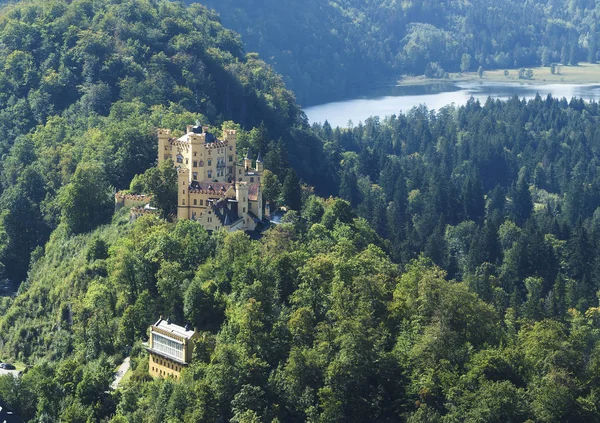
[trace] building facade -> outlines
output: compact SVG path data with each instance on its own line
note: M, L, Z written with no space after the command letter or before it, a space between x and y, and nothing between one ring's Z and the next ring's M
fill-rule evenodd
M159 165L165 160L171 159L178 168L178 196L177 219L189 219L196 220L208 230L254 230L263 218L263 205L260 185L264 168L260 154L254 166L248 153L243 161L238 160L235 130L225 130L221 141L204 127L190 125L186 129L186 134L179 138L172 138L170 129L158 129L158 159Z
M198 337L198 332L187 327L184 327L171 323L169 319L165 320L161 317L155 324L150 327L149 345L147 349L149 354L149 372L152 377L173 377L175 380L180 378L181 370L191 362L193 350L193 340Z

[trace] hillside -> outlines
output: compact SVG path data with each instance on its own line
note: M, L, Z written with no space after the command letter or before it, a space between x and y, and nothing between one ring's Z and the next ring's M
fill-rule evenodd
M71 211L90 213L82 226L85 230L107 221L112 213L110 190L127 188L132 178L156 162L155 128L162 126L180 130L197 120L219 126L222 122L232 120L245 129L260 128L246 136L246 144L270 160L274 153L277 162L291 163L305 180L326 190L329 178L317 177L315 171L324 165L321 143L310 134L292 93L286 89L280 77L254 54L245 55L239 36L221 26L213 12L200 5L184 6L177 3L140 1L110 2L78 0L70 3L59 1L32 1L6 6L0 11L0 70L0 154L4 157L0 166L0 261L5 277L17 284L25 278L31 253L43 244L61 221L68 220Z
M355 0L284 2L275 0L257 1L207 0L205 4L219 12L224 24L240 33L248 51L257 51L283 75L288 86L296 93L301 104L305 106L362 93L375 85L395 80L401 75L424 75L442 77L444 72L477 71L480 65L485 69L530 67L540 65L549 66L553 61L571 65L583 60L594 62L598 59L598 7L594 1L501 1L481 0L473 2L456 1L395 2L382 0L359 1Z
M423 106L385 119L373 118L346 129L317 124L310 127L281 78L254 53L244 54L239 36L223 27L210 9L165 1L29 1L0 9L0 122L4 131L0 177L0 260L4 277L21 284L17 296L0 296L0 361L12 361L24 370L22 377L0 376L0 399L29 422L107 423L258 422L589 422L600 421L600 166L600 105L575 99L490 100L432 111ZM271 205L291 207L280 223L254 239L244 232L207 231L198 222L183 219L175 223L151 214L131 222L127 206L114 213L114 188L155 194L163 217L173 210L177 175L169 159L156 168L157 127L172 128L174 136L198 119L212 133L235 128L238 148L263 154L265 167L260 186ZM195 335L191 357L176 380L156 371L146 345L149 328L161 315ZM336 5L343 19L369 27L380 14L394 20L393 10L427 12L432 23L447 25L451 15L434 14L437 9L468 10L468 4L390 3L378 10L370 1L363 6L379 14L355 14L359 2ZM490 51L502 51L497 41L510 36L510 1L484 17L495 37ZM109 388L116 368L129 355L132 367L116 391ZM586 6L574 2L561 12L565 18ZM517 31L538 37L539 21ZM435 60L453 60L451 50L436 51ZM524 5L547 14L563 3L548 6ZM282 3L281 13L301 5ZM533 44L522 44L519 51L535 51ZM323 13L337 4L321 5Z

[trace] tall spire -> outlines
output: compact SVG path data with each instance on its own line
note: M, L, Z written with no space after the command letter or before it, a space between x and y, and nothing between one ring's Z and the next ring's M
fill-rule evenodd
M252 149L248 148L247 153L245 159L250 159L251 155L251 150Z
M259 151L256 161L258 162L262 162L262 157L260 152Z

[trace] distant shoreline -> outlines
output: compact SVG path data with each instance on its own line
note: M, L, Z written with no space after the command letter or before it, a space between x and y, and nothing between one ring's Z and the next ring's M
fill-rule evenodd
M486 82L507 82L525 84L600 84L600 64L582 63L576 66L559 66L559 73L553 75L550 70L550 67L544 67L524 68L533 70L533 79L518 79L518 73L519 69L499 69L484 71L482 79L476 72L460 73L449 73L448 78L427 78L424 76L403 76L396 81L396 85L401 86L427 85L429 84L471 82L479 81ZM508 76L503 75L505 71L508 71Z

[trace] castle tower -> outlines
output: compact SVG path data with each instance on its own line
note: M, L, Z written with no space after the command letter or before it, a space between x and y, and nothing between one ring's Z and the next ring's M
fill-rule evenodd
M244 167L245 171L247 171L251 169L252 165L252 161L250 157L250 149L248 149L246 156L244 160Z
M169 140L171 132L169 129L158 129L157 134L158 132L158 165L159 165L170 156L169 145Z
M227 142L228 147L226 156L227 174L229 177L235 179L236 174L237 152L237 136L235 130L223 130L223 140Z
M178 220L190 218L189 213L190 208L189 207L189 177L190 173L189 169L182 167L178 169L178 195L177 218Z
M261 172L264 170L264 165L262 161L262 157L260 153L259 153L256 160L256 172L260 173Z
M247 218L248 209L249 211L248 204L248 188L247 184L243 183L236 183L236 199L238 202L238 212L240 216L244 219L244 226L246 226L248 217Z

